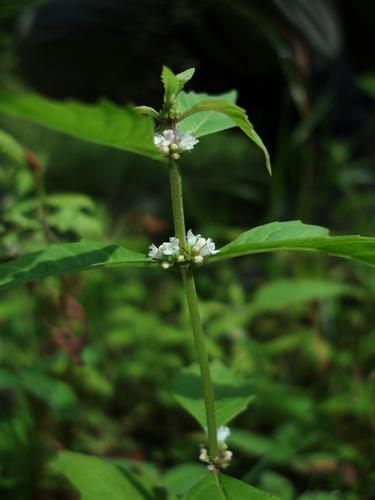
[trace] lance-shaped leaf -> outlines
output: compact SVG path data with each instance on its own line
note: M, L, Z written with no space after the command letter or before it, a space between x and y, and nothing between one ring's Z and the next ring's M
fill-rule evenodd
M164 96L164 103L170 103L172 99L178 95L182 90L187 82L193 77L195 70L194 68L190 68L176 75L167 67L163 66L161 78L164 86L165 95Z
M68 451L59 452L57 459L53 464L56 469L67 477L74 487L80 494L81 500L123 500L128 499L137 500L150 499L150 496L138 479L127 471L123 473L115 466L102 459L96 457Z
M243 379L237 374L217 361L211 364L211 372L214 386L217 427L227 424L236 416L247 408L248 404L254 399L254 388L252 383ZM174 382L172 390L174 396L179 403L199 422L203 429L207 427L204 401L202 389L202 384L198 366L193 365L183 370L179 375Z
M87 240L81 240L80 242L63 244L52 244L45 250L25 255L0 265L0 288L7 288L12 286L30 282L46 277L67 272L74 272L87 269L118 265L153 265L152 261L145 255L140 253L134 252L122 247L110 244L100 243Z
M59 102L34 94L23 95L6 92L1 92L0 97L0 112L19 118L25 119L91 142L132 152L144 156L163 161L163 157L153 143L154 125L152 118L144 116L133 108L129 107L124 108L116 105L107 100L102 100L92 105L70 100Z
M182 132L192 132L195 137L200 137L232 128L236 126L232 119L223 114L212 111L205 111L185 117L182 121L178 121L177 128ZM214 101L224 101L235 104L237 97L237 93L235 90L219 95L209 95L204 93L186 92L181 92L177 98L177 103L179 112L182 116L195 106L201 102Z
M271 167L269 155L266 147L249 120L245 110L232 102L228 102L227 100L209 99L210 100L202 100L193 105L192 107L181 114L179 128L181 129L183 122L196 114L211 112L211 120L215 120L215 114L223 114L232 124L232 126L237 126L261 149L264 155L267 169L271 175ZM196 131L194 135L199 136ZM202 121L206 118L202 117ZM224 128L229 128L228 126Z
M257 227L243 233L233 241L222 248L210 261L219 260L256 253L284 250L292 250L319 251L334 256L360 261L374 267L375 263L375 237L349 236L330 236L328 229L318 226L308 225L298 221L276 222Z
M271 494L253 487L239 480L222 473L209 473L191 489L185 499L186 500L199 500L203 499L208 500L216 500L220 499L227 500L279 500L281 499Z

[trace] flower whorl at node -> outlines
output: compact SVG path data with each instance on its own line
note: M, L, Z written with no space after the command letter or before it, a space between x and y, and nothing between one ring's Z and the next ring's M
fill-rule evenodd
M203 462L208 464L207 468L210 472L214 472L218 470L227 468L229 465L233 455L232 451L228 450L228 447L225 441L230 435L230 430L227 426L222 426L217 429L218 450L217 457L211 458L206 448L202 446L200 448L199 460Z
M170 129L166 129L160 133L156 132L154 135L154 143L157 148L166 156L175 160L179 160L181 152L192 150L199 140L195 138L191 132L184 133L176 130Z
M190 229L186 236L186 240L187 244L186 248L181 248L180 245L179 239L175 237L170 237L168 242L164 242L158 247L153 244L149 246L148 256L153 259L161 261L161 265L165 270L176 264L186 264L193 263L198 265L202 263L206 257L216 254L218 252L215 248L215 244L211 238L203 238L200 234L194 235Z

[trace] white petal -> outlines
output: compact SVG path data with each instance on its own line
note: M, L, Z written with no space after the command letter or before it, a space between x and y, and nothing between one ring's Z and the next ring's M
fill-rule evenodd
M200 234L194 235L192 231L189 229L187 233L187 241L188 245L192 246L195 245L195 244L201 236Z
M215 254L219 251L215 250L215 244L211 238L208 238L205 246L201 248L200 253L202 256L206 256Z
M224 443L226 439L230 436L230 431L229 427L225 426L222 426L217 429L217 439L220 443Z
M149 246L149 250L148 255L150 258L159 259L160 259L159 249L153 244Z
M194 137L191 132L186 132L179 141L179 145L181 150L191 150L195 147L194 146L200 141Z

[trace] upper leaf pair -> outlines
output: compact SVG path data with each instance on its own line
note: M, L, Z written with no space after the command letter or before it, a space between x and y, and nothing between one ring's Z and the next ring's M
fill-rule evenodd
M102 100L93 105L86 104L70 100L63 102L54 101L35 94L18 94L7 92L0 92L0 112L32 121L70 135L92 142L125 150L160 161L165 161L165 158L154 144L155 121L159 123L163 110L167 112L175 105L176 111L177 128L182 131L193 132L195 136L199 137L237 126L263 151L269 172L270 164L267 150L248 119L244 110L235 104L236 94L232 92L219 96L209 96L205 94L186 93L182 92L183 87L192 77L194 73L193 68L176 75L170 69L163 67L162 78L165 92L163 109L161 115L155 110L146 106L135 108L130 106L124 107L116 105L106 100Z

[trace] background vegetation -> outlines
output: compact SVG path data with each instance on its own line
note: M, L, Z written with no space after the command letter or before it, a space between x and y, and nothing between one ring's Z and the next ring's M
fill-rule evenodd
M198 71L196 79L202 90L221 92L238 87L240 100L272 151L274 175L270 181L263 168L261 155L244 138L231 131L205 139L183 163L188 226L213 237L219 246L248 227L272 221L302 218L304 222L331 227L335 233L375 235L373 148L375 77L372 57L366 47L371 35L371 2L285 2L202 2L199 8L187 0L166 9L163 2L25 2L0 1L1 84L6 88L28 86L55 98L72 97L90 101L104 95L118 102L158 103L160 64L166 63L179 70L195 64ZM0 294L0 497L11 500L76 498L49 465L56 451L63 448L110 457L180 491L180 463L191 462L191 477L201 474L196 452L202 439L193 420L180 410L168 391L172 377L195 357L183 297L173 273L136 269L117 269L49 279ZM369 500L375 496L375 371L375 273L359 264L308 254L281 254L252 257L206 268L197 276L209 353L254 381L257 396L249 410L237 419L228 445L235 453L230 473L287 499L337 498ZM0 117L0 258L4 261L57 240L106 239L142 251L152 242L164 241L172 232L166 170L146 160L72 139L24 122Z

